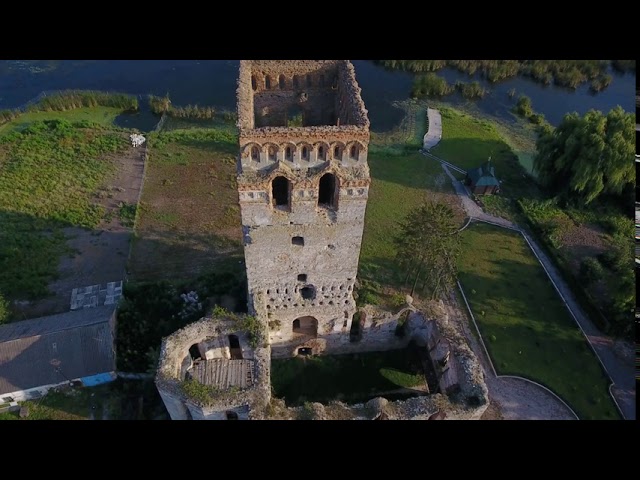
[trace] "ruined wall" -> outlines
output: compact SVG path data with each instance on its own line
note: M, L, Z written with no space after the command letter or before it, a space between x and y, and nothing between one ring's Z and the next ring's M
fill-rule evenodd
M193 323L163 339L155 382L158 390L172 419L182 420L189 419L213 419L226 418L226 412L237 412L239 419L251 418L253 409L262 410L269 401L271 393L270 384L270 350L266 342L266 332L261 332L257 348L249 349L247 333L238 329L243 316L232 314L220 317L209 317ZM237 335L244 359L253 359L253 383L251 387L242 389L234 388L219 391L205 405L186 395L182 387L185 377L185 371L191 364L189 349L192 345L198 345L201 353L206 355L207 351L219 351L225 348L224 338L230 335Z
M306 124L311 125L335 125L338 116L340 126L352 125L368 131L369 122L356 80L353 65L347 61L307 61L303 60L271 61L241 61L237 92L238 102L238 126L240 130L241 143L247 130L256 129L262 130L261 125L255 123L256 116L262 116L264 108L280 111L295 104L307 110L311 120ZM305 102L310 102L308 107L304 106Z

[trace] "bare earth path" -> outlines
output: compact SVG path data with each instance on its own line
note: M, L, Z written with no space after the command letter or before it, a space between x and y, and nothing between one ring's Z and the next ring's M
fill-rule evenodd
M625 356L620 354L620 348L615 344L613 339L605 335L596 328L584 312L566 283L554 265L530 235L517 225L505 219L486 214L471 198L467 189L462 183L456 179L445 164L441 162L442 168L449 177L457 193L468 216L473 220L479 220L519 231L524 236L553 281L565 304L580 328L584 333L610 378L613 383L609 389L626 420L636 420L636 394L634 360L632 355ZM517 403L518 390L517 383L526 383L512 379L496 378L492 374L486 375L489 389L503 407ZM513 398L500 398L501 385L496 383L496 381L513 385ZM624 345L622 350L634 350L630 346ZM509 417L509 409L503 412L505 418ZM479 356L484 358L484 352L479 352L475 349ZM492 392L491 385L497 386L497 390ZM437 134L442 135L441 126ZM439 159L431 154L427 157ZM546 412L544 418L550 418ZM490 371L485 368L485 373Z

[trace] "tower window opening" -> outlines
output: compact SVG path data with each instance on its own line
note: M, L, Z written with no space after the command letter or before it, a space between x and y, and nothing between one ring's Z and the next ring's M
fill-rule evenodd
M282 206L289 207L290 191L290 182L286 177L278 176L272 182L272 197L273 203L275 207Z
M334 208L336 207L336 179L334 175L330 173L328 173L322 176L319 183L318 206L322 206Z

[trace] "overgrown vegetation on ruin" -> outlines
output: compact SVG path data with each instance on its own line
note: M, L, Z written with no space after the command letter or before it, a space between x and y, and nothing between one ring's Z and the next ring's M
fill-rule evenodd
M60 256L68 252L62 228L71 226L95 228L104 217L104 209L94 201L94 194L114 168L108 154L122 151L127 147L126 135L89 122L70 122L63 120L46 120L33 122L20 132L16 131L0 136L0 237L0 291L11 298L37 298L47 294L47 284L55 277Z
M378 63L390 69L404 70L417 73L432 72L448 67L470 75L478 74L492 83L519 76L528 77L539 83L546 85L556 85L575 89L581 85L590 82L592 90L598 91L606 87L611 82L611 76L607 73L610 66L620 71L635 71L636 65L634 60L487 60L379 60Z
M123 297L118 314L117 366L119 370L131 372L155 371L162 338L203 317L207 311L217 305L235 304L236 308L242 310L246 302L246 280L244 266L237 257L230 257L224 262L208 267L213 270L190 281L169 282L165 281L138 284L129 282L125 285ZM189 306L180 295L194 290L198 295L201 308Z
M475 224L462 231L463 250L458 265L460 273L459 277L498 374L520 375L544 384L565 400L584 419L618 419L616 408L608 393L608 380L590 347L525 241L519 234L488 225Z

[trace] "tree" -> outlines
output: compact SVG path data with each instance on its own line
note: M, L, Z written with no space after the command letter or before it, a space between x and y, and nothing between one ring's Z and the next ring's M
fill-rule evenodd
M406 274L405 285L412 279L411 296L415 292L418 282L422 279L422 290L429 290L432 300L454 285L457 273L456 260L460 252L460 240L457 232L458 228L453 219L453 211L447 204L431 199L426 201L418 208L410 213L399 225L398 235L394 239L397 257L399 264Z
M1 325L8 322L9 318L9 302L5 300L1 292L0 295L0 325Z
M603 194L621 197L635 180L635 171L632 159L635 153L634 114L625 112L619 105L605 116L602 112L591 110L581 117L576 113L567 114L559 126L554 130L549 127L540 129L537 144L538 153L534 159L534 167L541 183L547 187L557 195L587 205Z

